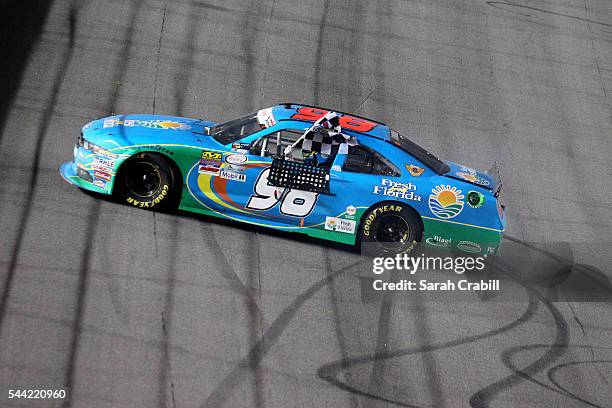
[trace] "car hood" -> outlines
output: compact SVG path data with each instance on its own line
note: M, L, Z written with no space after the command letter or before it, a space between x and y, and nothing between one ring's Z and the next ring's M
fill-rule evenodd
M90 142L107 149L145 144L209 145L217 147L221 146L211 137L207 135L205 127L214 126L215 122L205 121L196 119L164 115L131 114L127 115L118 115L106 117L92 121L82 128L83 137Z
M487 172L479 171L469 167L456 163L448 161L444 161L449 165L450 169L445 175L445 176L453 178L486 188L493 189L496 184L496 182Z

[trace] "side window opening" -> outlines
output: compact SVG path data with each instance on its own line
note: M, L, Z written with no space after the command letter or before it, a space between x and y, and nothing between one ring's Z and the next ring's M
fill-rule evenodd
M349 149L348 155L343 166L343 171L367 174L391 176L392 177L397 177L401 175L401 172L390 162L378 153L365 148L362 146L359 145L355 146L351 146Z
M278 158L282 158L284 150L287 146L291 145L301 137L304 131L294 130L282 130L265 136L254 142L251 147L251 154L259 155L263 157Z

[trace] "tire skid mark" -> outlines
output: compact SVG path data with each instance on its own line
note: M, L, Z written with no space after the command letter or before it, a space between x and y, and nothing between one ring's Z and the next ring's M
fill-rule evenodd
M266 36L265 44L264 47L266 56L261 89L260 93L260 97L257 105L260 107L265 105L265 88L267 81L269 70L270 56L271 54L269 44L269 36ZM273 26L274 12L276 0L272 0L272 4L267 19L266 26Z
M246 253L249 254L247 266L253 265L255 270L247 272L247 282L246 289L250 292L253 299L257 296L261 302L261 279L260 256L261 253L259 237L255 231L253 239L248 239L247 244ZM249 321L249 348L251 349L256 346L258 339L265 343L263 313L259 307L255 308L252 307L247 309ZM253 397L254 407L261 408L265 407L264 392L264 377L262 367L255 362L262 360L264 356L253 355L253 360L250 365L255 367L252 378L252 388L254 393ZM257 294L252 293L254 290Z
M356 28L356 30L349 32L350 36L347 40L348 46L341 47L342 61L351 61L345 74L342 78L339 91L340 97L340 104L343 109L349 109L363 92L364 85L361 79L364 71L363 67L364 65L363 50L365 19L368 2L363 0L349 0L352 20L350 25Z
M321 74L322 58L325 30L328 22L327 18L329 13L329 0L324 0L318 31L317 43L314 60L315 66L313 85L313 94L314 104L316 105L321 103L320 98Z
M259 307L255 298L247 286L244 285L223 251L215 235L214 230L211 225L206 225L202 230L202 235L205 245L215 256L215 261L218 266L218 271L229 285L231 289L235 291L244 297L246 304L247 310L252 311L256 314L258 320L263 320L263 314Z
M394 306L394 297L395 293L392 291L385 291L380 307L377 330L376 346L374 350L375 354L380 354L384 353L391 342L390 337L391 319ZM380 393L384 384L386 360L376 360L372 366L369 385L367 389L368 394L376 395ZM390 281L396 281L399 275L398 271L395 270L391 272Z
M590 35L592 36L590 41L593 54L593 58L597 72L598 78L601 85L602 92L605 99L608 110L608 122L612 123L612 105L609 98L608 92L606 87L599 60L600 60L599 52L595 44L596 39L592 29L590 20L585 19L585 24ZM585 15L588 16L589 14L589 10L587 6L586 0L583 0Z
M261 9L258 0L251 0L246 10L254 13L252 14L245 12L240 24L241 30L241 42L240 46L244 57L245 70L243 75L244 79L244 95L242 107L245 112L249 112L253 109L256 86L255 69L255 49L258 32L258 22L260 17L257 11Z
M528 351L541 348L546 349L556 348L558 346L547 344L532 344L524 346L514 347L504 351L502 354L502 361L506 367L516 374L521 376L526 380L547 390L592 406L592 403L577 396L570 392L568 392L562 387L556 384L555 381L551 381L554 387L547 384L533 377L533 375L515 366L512 360L513 356L521 352ZM593 346L587 345L568 345L567 347L563 346L563 348L592 350ZM547 375L550 380L550 375L551 371L554 372L556 367L563 367L572 363L563 363L552 367L548 370ZM612 347L594 347L600 350L612 350ZM585 364L594 360L589 360L584 362Z
M347 272L357 265L358 261L331 273L314 284L295 298L266 329L261 339L250 349L248 353L221 381L201 406L203 408L219 408L225 404L237 386L241 384L247 374L259 365L267 353L278 340L293 318L305 303L323 288L330 284L335 278L342 274Z
M335 282L331 281L328 286L330 293L330 297L333 313L333 322L335 334L342 359L346 359L348 356L345 338L342 328L342 320L338 304L338 300L334 284ZM323 248L324 253L325 267L324 272L329 276L332 272L332 268L329 248ZM351 407L359 408L359 404L354 394L349 394ZM351 383L352 377L349 372L346 376L347 382Z
M475 342L507 332L529 321L535 314L538 308L538 301L532 291L528 291L529 299L527 308L521 316L504 326L483 333L435 344L427 344L420 346L392 351L386 351L382 353L376 353L334 362L323 365L317 371L319 377L343 390L376 400L406 407L417 407L419 406L390 399L381 396L372 394L355 387L353 387L341 381L337 377L337 372L344 369L371 363L376 361L424 353L430 353L436 351L459 346Z
M573 306L572 307L572 302L567 302L567 304L572 314L574 320L579 326L581 330L582 334L586 341L586 337L587 337L585 328L583 324L579 318ZM595 369L604 382L607 383L607 381L605 377L598 367L595 368ZM590 351L592 360L595 360L595 352L593 347L590 347Z
M166 275L166 289L164 295L164 301L161 316L162 321L160 370L158 396L158 408L167 408L168 392L170 393L170 399L173 408L177 407L174 376L171 354L173 350L172 345L172 325L174 314L175 298L177 278L177 269L178 251L171 247ZM184 95L188 88L193 68L193 58L195 47L197 13L193 9L193 5L190 4L188 14L188 26L182 48L186 54L187 64L179 64L173 78L174 98L175 111L178 116L184 116ZM169 241L174 243L179 242L181 226L180 218L172 217L169 236ZM161 47L167 9L167 4L164 4L164 9L159 41L158 64ZM156 86L157 82L158 70L156 70Z
M569 330L567 322L558 309L547 299L537 291L533 289L524 283L519 283L531 294L548 309L553 318L557 332L554 342L542 356L530 364L519 371L517 370L512 374L479 390L470 397L470 406L475 407L488 407L492 399L499 394L513 387L526 380L531 380L533 375L543 370L563 355L569 346ZM512 276L506 269L498 264L494 265L505 274L503 275ZM505 350L502 354L502 361L506 362L508 353ZM523 349L522 346L516 349Z
M184 42L184 46L180 49L185 55L185 62L177 66L181 68L175 71L173 87L174 89L174 102L178 116L182 116L186 114L185 109L185 95L190 88L190 84L193 74L193 69L195 64L194 57L196 50L196 41L199 31L196 29L200 27L198 23L201 17L196 13L194 4L190 2L187 16L187 20L186 34Z
M445 407L443 387L440 380L440 371L437 364L434 353L423 353L422 357L425 370L425 378L429 378L426 384L429 393L429 397L432 405L436 407ZM415 315L419 317L415 319L416 331L416 337L420 344L426 344L431 341L432 335L432 330L428 321L427 306L418 300L420 296L416 296ZM421 295L417 291L416 295Z
M490 6L498 8L503 10L505 6L514 7L527 10L558 16L567 18L592 24L599 25L605 27L612 27L612 24L594 20L573 15L564 13L557 12L523 4L521 4L509 1L487 1L486 4Z
M153 95L152 108L152 113L155 114L156 112L157 88L159 75L159 67L162 47L163 37L166 19L167 8L167 4L164 5L161 24L159 37L157 46L156 55L156 61L154 83Z
M24 208L20 216L20 222L18 230L11 253L10 262L3 287L0 302L0 340L2 337L3 329L7 306L9 301L21 250L23 245L27 228L31 215L33 207L35 193L40 171L40 162L43 146L46 140L47 134L55 108L57 104L61 88L66 78L66 74L74 53L76 25L77 16L79 9L74 4L70 6L68 18L69 34L69 41L61 59L61 63L54 78L49 101L42 113L42 116L36 137L34 156L31 161L32 163L32 171L29 179Z
M119 339L151 348L157 350L165 346L162 341L144 337L139 337L127 335L111 331L107 331L93 325L84 324L81 328L91 334L94 334L100 337L107 337L115 339ZM63 318L55 318L44 315L40 315L26 312L9 307L8 314L20 317L51 323L65 327L73 327L73 319ZM225 361L214 355L208 355L196 353L189 349L179 346L168 344L168 350L174 353L191 356L201 359L206 359L218 361ZM36 368L35 364L33 367Z
M605 407L594 403L590 401L580 397L574 393L573 393L559 383L555 376L558 371L565 368L574 366L579 365L589 365L608 364L612 364L612 360L588 360L584 361L574 361L567 363L557 365L553 367L549 370L547 374L549 381L553 384L567 396L569 396L576 400L581 402L587 405L598 408L605 408ZM603 376L602 378L607 385L609 385L608 381Z
M255 287L253 279L253 274L249 273L247 279L247 284L243 284L236 271L230 263L227 257L223 251L215 235L212 226L208 225L202 229L202 235L206 246L215 256L215 263L218 267L217 270L229 285L232 290L234 290L241 295L244 301L248 317L249 349L254 351L249 354L249 360L245 363L253 369L252 383L253 395L253 402L255 407L263 407L263 375L262 370L258 367L258 363L264 357L261 354L261 348L257 347L258 339L263 339L263 313L259 307L256 296L253 292ZM245 253L255 255L256 259L252 262L257 266L257 274L260 275L259 244L259 239L254 232L255 239L249 240ZM261 293L260 283L258 283L259 287L258 293Z
M161 341L161 353L158 398L158 404L159 408L165 408L168 406L167 401L167 394L169 389L172 407L176 408L175 385L172 366L171 354L171 340L173 316L175 301L176 270L178 255L178 251L174 248L169 248L168 261L165 290L161 315L162 326ZM174 219L171 225L169 236L168 238L169 242L180 242L179 232L180 228L179 220Z
M79 284L78 285L77 300L74 310L74 321L68 359L68 365L65 380L65 387L68 391L68 395L61 407L72 407L76 374L76 365L79 353L81 336L85 314L85 303L89 282L89 274L91 267L93 244L100 220L101 206L100 201L94 201L90 206L85 238L85 245L81 255ZM125 35L125 40L112 76L111 91L105 107L104 113L112 113L116 108L122 81L126 71L128 60L132 50L136 19L140 13L144 0L137 0L135 4L131 9L128 20L128 25Z

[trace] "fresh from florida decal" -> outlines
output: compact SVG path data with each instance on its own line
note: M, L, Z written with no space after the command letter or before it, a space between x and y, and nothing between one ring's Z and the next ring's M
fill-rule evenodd
M383 178L380 185L373 186L373 193L375 194L415 201L421 201L421 196L415 193L418 188L412 183L403 183L384 178Z
M356 229L356 221L343 219L336 217L332 217L328 216L326 217L325 228L327 230L331 230L333 231L354 234Z
M429 207L433 214L440 218L447 219L453 218L460 214L464 206L462 191L449 185L440 185L432 189L432 193L429 198Z

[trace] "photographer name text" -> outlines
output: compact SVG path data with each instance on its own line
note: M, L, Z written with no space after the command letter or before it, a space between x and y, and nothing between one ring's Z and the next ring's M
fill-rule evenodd
M373 281L373 289L377 291L452 291L456 290L463 291L492 291L499 290L500 285L499 280L482 280L473 282L463 279L456 282L449 280L442 282L434 282L423 279L415 281L404 279L394 282L387 282L379 279Z

